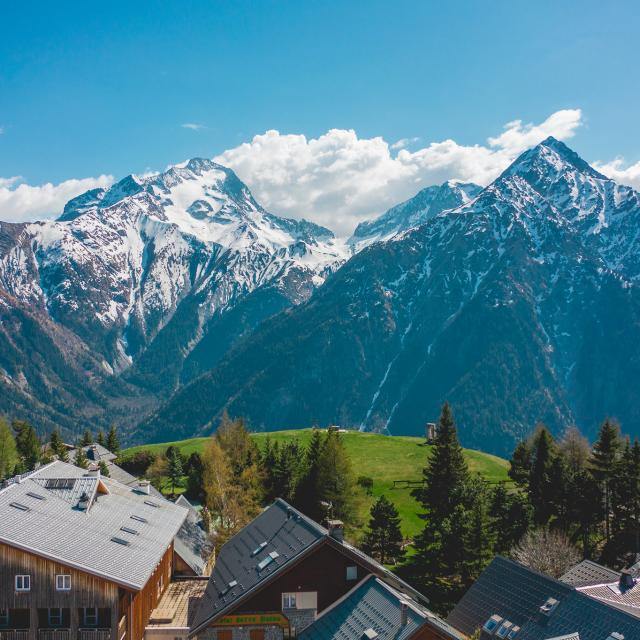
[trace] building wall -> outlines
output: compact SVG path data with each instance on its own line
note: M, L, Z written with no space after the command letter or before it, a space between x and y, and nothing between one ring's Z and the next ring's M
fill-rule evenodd
M64 621L74 630L82 626L79 609L89 607L110 610L109 621L106 626L111 628L114 636L117 627L118 587L114 584L105 580L4 544L0 543L0 609L30 609L30 637L36 638L38 623L38 609L56 608L69 609ZM31 575L31 590L27 592L15 592L15 575ZM71 591L56 591L56 578L58 574L71 575ZM101 622L106 622L103 614Z

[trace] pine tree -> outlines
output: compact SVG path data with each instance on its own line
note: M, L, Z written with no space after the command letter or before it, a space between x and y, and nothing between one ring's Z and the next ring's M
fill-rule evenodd
M277 441L274 444L267 435L264 449L261 455L261 464L264 480L264 485L265 501L269 503L273 502L278 495L274 473L276 465L280 456L279 445Z
M96 440L97 444L102 445L100 446L106 447L106 438L103 430L99 429L96 436Z
M84 432L80 442L80 446L86 447L92 444L94 440L93 441L93 436L90 430L86 429Z
M176 487L180 486L182 481L182 477L184 473L181 456L177 448L173 448L173 449L168 457L168 469L167 473L172 490L174 495Z
M323 447L324 440L319 429L314 429L304 457L303 467L301 471L301 476L296 488L294 504L297 508L309 517L317 521L321 521L326 514L322 508L318 485L320 453Z
M84 450L80 445L76 450L74 461L74 465L80 468L84 469L88 469L88 459Z
M468 585L475 581L493 558L496 539L491 524L486 489L478 479L472 489L472 506L467 515L468 521L463 541L465 553L462 565L463 569L463 581Z
M31 425L24 421L14 420L12 426L15 436L16 445L18 453L25 471L33 470L39 462L41 457L41 443L34 429Z
M50 435L49 446L52 453L60 458L61 452L64 448L66 452L66 449L62 440L59 429L57 427L52 430Z
M467 485L469 481L469 471L463 452L458 440L456 428L450 406L444 403L438 425L437 434L426 466L423 471L423 476L425 483L424 488L415 492L415 496L426 510L428 518L433 522L450 516L454 508L464 500Z
M640 445L637 440L632 447L628 438L623 451L610 482L611 492L611 531L615 544L616 555L621 555L628 551L639 552L638 539L640 522L638 518L640 511Z
M187 488L186 492L189 497L200 502L204 501L203 474L203 464L201 455L197 452L193 452L188 459L187 468Z
M112 424L107 437L107 443L106 448L112 453L117 456L120 451L120 445L117 433L116 425Z
M9 426L4 418L0 417L0 480L10 477L13 473L18 460L18 454L14 437Z
M602 492L604 505L605 531L606 540L609 541L611 533L611 489L610 484L615 472L622 445L618 425L607 418L601 426L598 439L593 445L591 460L594 476L600 484Z
M402 547L403 539L401 531L399 514L394 504L383 495L372 506L370 512L371 517L368 526L368 530L363 540L362 547L364 551L384 564L394 564L400 561L406 553Z
M552 478L552 470L556 455L555 444L553 438L547 429L543 425L539 426L533 441L531 467L529 477L529 496L534 512L534 520L537 525L547 525L553 511L553 501L555 489Z
M570 492L572 496L570 518L577 526L576 536L581 542L583 558L590 557L593 545L591 541L594 532L603 520L602 490L591 472L586 469L572 476Z
M494 541L494 553L505 555L515 546L530 527L532 518L531 507L525 494L521 492L508 493L505 483L499 483L489 494L489 514L491 518L490 527Z
M271 473L271 490L275 497L280 497L288 501L292 501L295 494L296 487L300 472L300 459L301 453L299 445L294 439L285 443L282 447L277 449L274 446L275 461Z
M513 481L520 486L527 486L531 467L531 448L530 443L526 441L521 441L516 447L512 455L510 462L510 468L508 474Z
M109 477L110 473L109 468L107 464L104 460L100 460L99 465L100 472L102 476Z
M354 516L352 507L354 492L354 481L350 459L346 451L340 434L334 431L330 431L325 438L318 461L317 489L320 500L331 505L331 517L338 518L350 523Z

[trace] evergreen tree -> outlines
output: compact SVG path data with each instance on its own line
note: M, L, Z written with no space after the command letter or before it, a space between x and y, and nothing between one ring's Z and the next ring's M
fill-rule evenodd
M508 474L513 481L520 486L525 486L528 484L531 467L531 447L530 443L526 441L521 441L516 447L512 455L510 462L510 468Z
M186 492L188 497L196 500L200 502L204 501L203 472L203 464L201 455L197 452L193 452L188 459L187 468L187 488Z
M489 493L489 514L491 518L490 528L494 541L494 552L505 556L513 547L519 543L522 537L530 527L532 518L531 507L525 494L521 492L508 493L505 483L500 483Z
M538 427L533 443L531 467L529 475L529 496L534 512L534 520L537 525L546 525L553 512L554 493L556 489L553 485L553 468L556 455L555 444L551 435L547 429L542 425Z
M99 467L101 475L107 477L111 476L110 475L109 467L108 466L104 460L99 461Z
M100 446L106 447L106 438L103 430L99 429L96 436L96 440L97 444L102 445Z
M611 510L612 514L611 527L612 536L615 543L614 548L617 555L621 555L629 551L636 553L640 551L638 544L640 521L640 445L636 439L633 448L627 438L624 450L616 466L611 482Z
M79 445L85 447L91 445L93 442L93 436L90 430L86 429L84 432Z
M60 458L61 452L64 448L66 452L66 450L58 428L57 427L52 430L50 435L49 446L52 453Z
M88 469L88 459L84 450L80 445L76 450L74 461L74 465L80 468L84 469Z
M275 462L271 474L271 489L274 493L274 497L280 497L290 502L293 500L300 471L300 458L301 454L300 447L297 441L293 440L285 443L282 447L275 451Z
M9 426L4 418L0 417L0 481L9 477L13 474L18 460L18 454L14 437Z
M303 467L301 472L301 476L296 488L294 504L297 508L309 517L317 521L322 521L325 514L321 504L321 499L318 488L319 466L320 454L324 444L324 440L319 429L314 429L304 457Z
M349 522L353 520L354 513L352 508L354 492L354 480L350 460L345 448L340 434L334 431L329 431L322 446L318 462L317 492L320 500L331 505L331 516Z
M280 456L279 446L278 442L273 443L268 435L267 436L264 449L261 455L261 466L263 471L264 485L265 501L269 504L274 501L278 494L274 473L276 465Z
M591 472L586 469L572 476L570 493L573 497L571 504L571 520L577 524L576 536L581 542L583 558L590 557L592 550L592 538L595 531L603 519L603 508L601 488Z
M41 453L41 443L34 429L31 425L24 421L14 420L12 423L18 453L25 471L33 470L40 461Z
M69 461L69 455L68 451L67 446L63 444L58 453L58 459L62 462L68 463Z
M398 562L404 557L406 551L402 548L403 538L400 526L400 518L396 506L383 495L372 506L370 512L371 517L368 526L368 530L363 540L362 546L363 550L383 564L394 564Z
M481 481L477 480L472 487L472 505L466 516L468 520L466 529L464 533L463 544L465 552L462 564L463 572L463 581L468 585L475 581L493 558L496 538L491 524L488 505L487 493Z
M423 489L418 490L413 493L426 510L428 518L433 522L450 516L456 506L463 502L469 480L469 471L463 452L458 440L456 427L449 404L444 403L438 425L437 434L426 466L423 471L425 485Z
M167 473L173 494L175 494L176 487L180 486L182 481L182 477L184 473L181 456L177 448L173 448L168 457L168 468Z
M593 445L591 461L594 476L600 484L603 496L605 528L605 537L608 542L611 534L611 481L615 473L622 445L618 425L609 419L606 419L601 426L598 439Z
M117 433L116 425L112 424L107 436L107 443L106 448L112 453L117 456L120 451L120 445Z

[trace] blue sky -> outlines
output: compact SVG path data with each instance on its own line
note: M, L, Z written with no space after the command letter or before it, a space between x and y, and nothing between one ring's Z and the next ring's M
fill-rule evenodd
M450 138L462 146L483 145L513 120L538 124L560 110L580 110L579 124L571 132L571 145L587 160L608 163L620 156L619 170L640 161L640 84L637 80L639 2L455 2L400 1L388 2L264 2L208 2L4 3L0 29L0 188L15 189L20 180L27 185L57 184L67 180L156 170L191 156L215 156L269 130L317 139L332 129L354 130L360 141L380 137L390 144L405 138L410 150ZM276 195L248 175L240 175L274 207ZM11 219L5 208L0 218Z

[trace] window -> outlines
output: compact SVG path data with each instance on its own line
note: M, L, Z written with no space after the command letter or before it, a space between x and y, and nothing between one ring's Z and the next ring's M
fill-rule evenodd
M296 609L296 593L282 593L282 610L289 609Z
M15 575L15 592L26 592L30 591L30 575Z
M503 618L497 615L493 615L492 617L487 620L482 628L483 630L491 633L503 622Z
M346 580L351 581L356 580L358 576L357 566L348 566L346 569Z
M264 559L258 563L257 567L258 571L262 571L264 569L270 564L277 558L279 557L279 552L274 551L267 555Z
M71 575L56 575L56 591L69 591L71 588Z
M520 632L520 627L516 625L517 626L513 626L507 635L507 640L511 640L515 639L518 634L519 630Z
M83 608L83 625L87 627L93 627L97 626L98 622L98 609L94 607Z
M7 627L9 623L9 613L8 609L0 609L0 627Z
M48 608L48 620L49 626L54 627L60 627L62 624L62 608Z
M508 637L508 633L510 629L511 629L513 625L514 624L507 620L505 620L501 625L497 631L496 636L500 638L504 638Z

